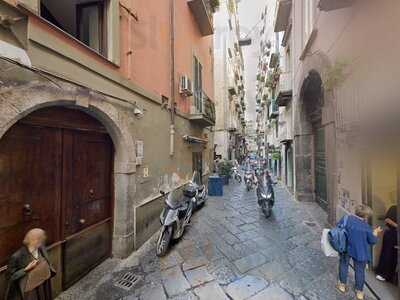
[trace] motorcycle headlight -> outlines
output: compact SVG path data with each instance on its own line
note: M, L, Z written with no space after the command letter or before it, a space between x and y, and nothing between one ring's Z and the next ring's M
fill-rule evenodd
M263 193L260 194L262 198L268 198L266 197L268 196Z
M267 195L267 199L271 199L272 197L272 193L270 193Z

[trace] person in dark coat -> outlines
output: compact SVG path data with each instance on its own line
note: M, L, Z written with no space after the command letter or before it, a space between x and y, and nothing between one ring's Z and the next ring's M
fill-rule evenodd
M389 281L396 282L396 269L398 261L398 255L397 251L398 241L398 235L397 230L398 226L397 221L397 206L392 206L388 211L385 218L386 229L384 233L381 253L380 256L379 263L376 269L377 279L381 281Z
M53 300L50 280L56 273L50 262L46 251L44 247L46 239L46 235L43 230L37 228L29 231L26 235L23 242L24 245L12 255L9 261L7 269L7 274L8 284L5 295L5 300Z

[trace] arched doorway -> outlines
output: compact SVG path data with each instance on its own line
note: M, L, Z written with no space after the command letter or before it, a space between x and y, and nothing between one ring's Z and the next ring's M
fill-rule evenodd
M327 177L327 163L325 131L322 113L324 102L323 83L320 75L316 70L311 70L308 74L303 83L301 90L301 107L300 111L302 115L302 143L300 143L304 148L305 158L307 161L304 165L308 167L301 171L306 172L312 177L306 182L311 186L303 188L313 191L313 197L321 207L327 210L328 206Z
M26 231L39 226L47 231L51 255L59 271L56 281L59 289L68 287L111 254L113 215L113 165L114 147L105 127L97 120L85 112L72 107L53 106L36 110L13 125L0 140L0 245L0 263L3 267L11 254L21 246L21 242Z

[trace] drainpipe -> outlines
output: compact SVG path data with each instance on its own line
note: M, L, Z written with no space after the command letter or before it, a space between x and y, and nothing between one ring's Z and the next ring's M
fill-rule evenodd
M171 54L170 61L170 86L171 92L170 107L171 119L170 128L170 156L173 156L174 154L175 122L175 0L170 0L170 56Z

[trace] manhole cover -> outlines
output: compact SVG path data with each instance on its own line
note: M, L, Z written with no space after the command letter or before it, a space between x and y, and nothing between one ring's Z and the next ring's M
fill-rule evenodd
M114 283L114 286L125 290L128 291L132 288L138 283L139 283L142 278L142 276L138 275L133 274L135 273L129 272L127 273L126 273L119 279Z
M315 227L317 224L315 222L305 221L304 220L304 224L310 227Z

